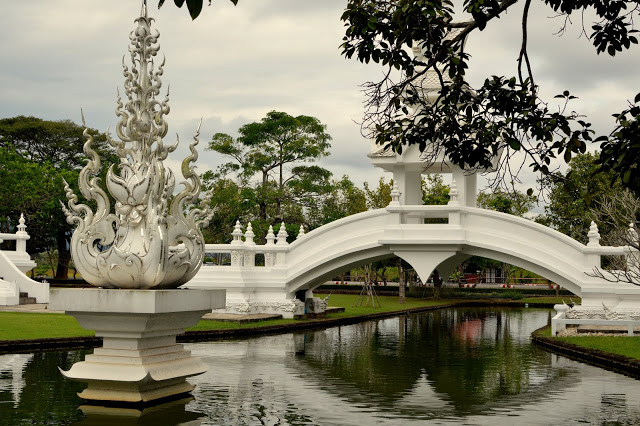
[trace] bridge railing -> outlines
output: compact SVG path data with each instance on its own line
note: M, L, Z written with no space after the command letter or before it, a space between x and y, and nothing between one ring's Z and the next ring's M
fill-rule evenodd
M276 266L284 263L281 255L288 250L285 246L246 244L244 242L241 244L205 244L205 259L210 259L214 261L210 263L205 261L205 266L218 266L227 267L231 266L238 267L255 267ZM264 261L256 262L256 258L260 255L264 256Z
M15 241L15 250L1 250L21 271L26 272L36 266L35 262L32 261L27 251L26 242L31 238L26 231L26 228L24 215L21 215L17 227L17 231L14 233L0 233L0 244L4 241Z
M457 204L439 205L395 205L391 204L385 209L390 213L395 214L399 216L398 224L431 224L425 219L447 219L449 224L460 225L460 213L464 208Z

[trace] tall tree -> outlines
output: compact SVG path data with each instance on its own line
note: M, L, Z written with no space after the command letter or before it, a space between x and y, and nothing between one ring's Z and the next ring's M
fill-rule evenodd
M393 179L388 182L386 182L384 177L381 177L378 182L378 186L372 190L366 181L364 184L364 190L366 195L367 203L367 207L370 209L375 209L387 207L391 201L391 193L393 185Z
M448 203L450 199L449 196L450 186L443 183L443 176L440 174L428 174L424 179L423 177L421 184L423 203L426 205L443 205Z
M259 218L267 220L267 206L272 202L276 204L275 221L282 220L282 203L287 195L285 190L287 186L300 190L306 187L313 187L311 192L321 189L330 175L328 171L317 166L305 166L297 163L310 162L329 154L331 136L326 131L326 127L316 118L302 115L295 117L283 112L271 111L261 121L248 124L238 130L240 136L236 139L226 134L216 132L208 148L230 157L233 161L222 165L219 172L223 175L234 171L245 183L257 176L259 180L258 188ZM289 170L286 168L298 164ZM302 196L299 190L297 195Z
M0 119L0 147L12 148L23 157L32 161L51 164L57 169L65 169L69 170L82 168L85 163L83 148L86 139L83 134L84 128L69 120L51 121L29 116L18 116L16 117ZM107 144L105 135L94 129L87 129L88 133L94 138L94 148L104 160L111 163L115 159L114 152Z
M565 234L583 243L588 243L587 235L591 221L590 210L597 209L604 198L622 190L622 186L619 180L616 180L616 173L612 171L604 172L599 169L598 162L598 154L585 153L574 157L569 164L568 170L563 179L559 181L554 179L548 178L551 182L547 185L551 188L548 199L549 203L545 208L545 215L536 221L552 227ZM604 233L608 232L607 223L599 224Z
M72 228L67 224L59 204L59 200L66 200L62 177L74 187L77 183L77 173L84 164L83 146L86 139L83 135L84 128L68 120L56 121L49 121L34 117L17 116L12 118L0 119L0 181L2 185L1 191L8 192L0 197L0 222L4 222L6 227L13 227L12 222L23 212L27 220L28 231L32 238L29 243L32 253L57 250L58 261L55 273L56 278L67 278L69 265L71 258L69 248ZM94 145L106 164L115 160L114 152L108 145L106 137L94 129L87 129L88 133L94 136ZM15 189L20 188L20 196L16 198ZM103 173L108 168L103 166Z
M364 191L356 186L347 175L344 175L340 181L333 181L331 192L325 196L319 204L318 208L308 210L309 224L311 229L353 214L359 213L367 210L367 199Z

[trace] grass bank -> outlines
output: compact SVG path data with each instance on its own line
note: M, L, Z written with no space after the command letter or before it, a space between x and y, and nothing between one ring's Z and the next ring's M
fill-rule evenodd
M407 298L404 304L399 304L397 296L379 296L381 307L365 306L356 306L358 295L350 294L331 294L329 301L330 306L346 308L344 312L332 313L323 318L299 320L284 319L245 323L202 320L194 327L187 329L187 336L181 336L182 341L206 340L215 336L220 337L244 336L268 333L277 333L312 328L354 323L364 320L392 316L409 311L417 311L455 305L489 306L496 305L522 306L526 304L533 306L551 306L562 301L562 297L528 297L517 299L444 299L438 300L414 298ZM0 312L0 350L5 352L34 350L44 348L100 345L100 340L95 338L93 331L82 329L74 318L63 314L44 313ZM640 358L640 339L608 338L594 338L575 337L565 338L566 344L583 345L588 349L610 352L622 356ZM326 297L326 294L316 293L320 297ZM546 338L551 339L548 331Z
M562 337L552 337L550 327L546 327L536 331L536 335L555 342L563 343L565 347L570 347L574 346L586 349L590 351L598 351L630 358L640 361L640 340L639 336L632 337L625 334L605 336L594 336L590 335Z
M45 313L0 312L0 342L5 341L70 338L94 336L93 331L83 329L74 318L63 314ZM329 306L344 307L346 312L334 313L327 315L326 319L353 318L377 314L430 307L449 305L453 302L449 300L435 301L431 299L407 299L406 304L400 304L397 297L387 296L379 297L381 307L364 306L356 307L358 295L337 294L330 297ZM243 323L203 320L187 331L228 330L262 328L270 326L284 326L305 323L323 322L325 319L296 320L290 319L280 319L247 323Z

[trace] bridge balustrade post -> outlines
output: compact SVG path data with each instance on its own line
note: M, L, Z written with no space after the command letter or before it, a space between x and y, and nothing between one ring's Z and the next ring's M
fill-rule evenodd
M19 220L19 225L17 226L18 230L16 233L16 252L23 253L27 253L26 246L26 241L31 238L26 231L25 219L22 213Z
M638 247L639 237L637 232L635 228L635 224L633 222L629 224L629 229L627 233L627 238L628 248L626 251L625 257L627 268L630 274L637 276L640 276L640 254L636 248Z
M276 246L288 246L289 244L287 241L288 234L286 230L286 226L283 220L281 224L279 231L277 235L277 241ZM278 251L276 255L276 265L286 265L286 252L282 251Z
M231 251L231 267L242 267L244 263L244 244L242 240L243 233L241 227L239 220L237 220L232 235L233 239L231 243L232 248Z
M458 190L456 180L452 179L451 187L449 193L450 197L450 201L448 203L449 206L460 206ZM448 217L448 223L451 225L460 225L461 223L460 210L449 212Z
M388 209L389 208L401 207L401 201L400 203L401 194L399 190L396 182L394 181L390 195L391 195L391 201L388 205ZM406 223L406 214L399 211L392 211L392 224L402 224Z
M245 267L255 267L255 259L256 253L255 249L256 245L254 241L255 234L252 230L252 226L249 222L245 234L245 243L244 241L245 249L243 262Z
M266 238L266 242L265 247L271 247L275 246L276 237L273 231L273 228L270 224ZM272 251L265 251L264 255L265 257L265 267L273 267L275 264L275 253Z
M587 247L600 247L600 236L598 228L596 223L592 221L590 225L589 231L587 235L588 239ZM601 254L587 254L588 263L587 267L596 268L601 268Z

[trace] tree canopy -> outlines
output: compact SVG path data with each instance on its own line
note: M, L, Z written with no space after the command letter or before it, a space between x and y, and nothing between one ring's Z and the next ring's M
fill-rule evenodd
M609 134L596 136L589 121L568 106L575 97L567 89L557 96L564 107L556 109L540 97L534 76L535 64L528 54L528 20L532 0L464 0L463 7L471 19L455 22L452 0L348 0L342 16L346 29L341 48L344 56L364 63L375 62L386 68L380 81L364 83L367 101L361 129L365 135L400 152L405 145L418 144L427 161L432 161L443 153L456 163L466 168L485 169L491 165L494 156L500 154L503 160L498 172L509 177L501 182L516 180L508 161L515 155L523 154L523 163L545 176L556 171L558 156L568 163L573 156L585 152L592 142L600 142L599 166L618 175L623 185L640 195L640 170L637 166L640 154L637 143L639 138L640 92L622 111L611 111L617 122ZM614 56L638 43L634 22L640 11L638 0L537 0L549 7L551 13L564 18L565 27L577 17L597 54L604 53ZM516 4L522 4L521 47L514 54L516 66L511 76L487 76L482 85L474 87L465 79L470 56L464 49L465 40L474 33L499 23L499 18L513 9ZM194 20L202 10L203 0L173 0L177 7L185 5ZM423 83L436 79L442 89L434 91ZM585 12L592 12L596 18L591 24L584 22ZM436 142L427 149L428 141ZM159 0L159 8L166 0ZM413 47L415 55L408 52Z
M222 165L217 172L221 176L225 176L232 172L236 173L245 186L255 177L260 181L256 188L256 201L260 206L260 219L267 220L267 206L273 203L276 207L274 220L278 221L282 220L281 206L287 197L293 198L303 205L309 206L313 197L329 190L330 171L315 165L309 166L301 163L310 162L329 154L331 136L326 131L326 127L317 118L302 115L295 117L283 112L271 111L259 122L250 123L238 129L239 137L235 138L223 133L216 133L209 144L208 149L218 152L232 159L232 161Z
M601 142L600 166L615 171L624 185L640 193L640 172L638 168L638 122L640 94L622 112L613 112L618 124L609 134L595 138L589 122L567 106L574 97L567 89L558 96L565 107L555 111L540 95L533 74L534 65L527 54L528 16L531 0L464 0L464 9L473 19L463 22L454 22L452 1L382 0L349 0L342 17L347 30L342 45L342 54L368 64L371 60L387 68L381 80L364 84L368 99L362 127L367 136L400 152L405 145L417 144L430 162L443 152L454 162L466 168L486 169L495 155L502 154L503 161L500 173L511 173L507 163L515 153L524 153L525 161L534 171L547 175L555 172L554 159L561 156L568 163L574 155L585 152L590 142ZM488 76L480 87L474 87L465 79L470 55L464 49L464 40L474 32L481 31L490 25L499 25L498 18L507 13L516 3L524 3L522 19L521 50L513 53L516 64L513 76ZM550 7L550 11L566 18L567 22L576 15L591 9L597 17L588 34L597 54L607 52L611 57L638 42L633 24L639 10L638 1L632 0L539 0ZM432 79L437 80L442 89L433 91L424 84ZM408 54L407 47L414 48L415 55ZM428 140L435 143L427 149Z
M58 264L55 273L57 278L66 278L70 261L69 241L73 230L65 220L59 201L66 199L62 177L73 186L77 185L78 171L84 164L83 146L86 140L83 134L85 129L69 120L49 121L34 117L16 116L18 117L0 119L0 201L0 231L5 232L15 232L15 225L20 215L24 213L27 223L27 231L31 237L28 243L28 249L32 254L57 251ZM88 134L94 135L95 149L107 163L115 158L113 150L108 146L105 136L94 129L87 129ZM15 193L19 189L19 196Z
M587 235L592 217L590 212L599 208L604 199L623 190L620 181L615 179L614 171L603 172L599 170L598 161L598 154L585 153L574 157L569 164L569 169L562 181L551 181L548 185L550 189L548 199L548 204L545 208L545 215L537 219L537 221L553 228L583 243L588 243ZM603 235L611 231L611 226L599 221L598 225Z
M69 120L52 121L30 116L18 116L9 118L0 119L0 147L13 149L18 154L24 158L35 162L48 163L59 169L78 169L84 166L85 162L83 147L86 139L83 133L85 129ZM88 134L93 135L95 148L102 158L108 161L113 154L113 150L108 146L105 135L94 129L87 129Z

